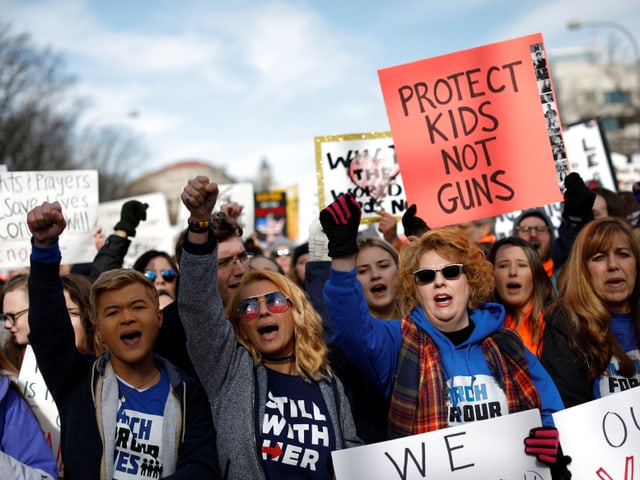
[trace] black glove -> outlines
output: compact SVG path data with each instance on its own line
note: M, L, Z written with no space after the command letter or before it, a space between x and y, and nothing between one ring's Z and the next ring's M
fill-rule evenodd
M328 247L328 255L333 258L349 256L358 252L357 238L361 215L361 207L352 194L342 194L333 202L320 212L319 218L323 229L329 240Z
M412 204L402 216L402 223L404 230L405 236L420 236L427 231L431 229L422 218L416 216L417 208L415 204Z
M135 237L136 229L140 222L147 219L146 212L149 205L145 203L144 204L136 200L131 200L124 203L121 209L121 214L119 222L114 226L114 230L124 230L129 237Z
M577 232L585 225L594 219L592 210L596 194L586 186L579 174L573 172L565 178L564 206L562 215L563 219L569 223L574 231Z

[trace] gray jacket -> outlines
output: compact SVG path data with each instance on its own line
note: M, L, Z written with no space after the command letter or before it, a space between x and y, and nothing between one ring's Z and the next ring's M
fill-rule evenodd
M187 337L188 350L198 375L210 399L214 424L217 430L217 443L220 466L223 478L241 480L265 478L256 441L256 419L263 419L267 393L267 373L265 367L261 364L254 368L253 360L249 352L236 341L231 323L225 318L223 305L217 289L217 243L210 241L207 248L196 248L186 240L180 263L181 282L178 298L178 307ZM335 442L337 449L362 445L357 436L349 404L341 384L335 376L333 382L321 381L320 388L331 418L336 437ZM259 400L257 412L255 407L256 389ZM189 253L198 250L200 254Z

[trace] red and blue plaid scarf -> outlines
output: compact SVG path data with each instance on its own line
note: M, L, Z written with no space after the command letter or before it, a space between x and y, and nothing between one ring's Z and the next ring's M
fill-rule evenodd
M439 351L433 339L412 320L407 317L402 320L403 343L400 351L393 390L391 395L388 422L389 438L394 438L437 430L448 427L448 391L442 371ZM522 341L516 332L510 329L504 329L485 338L482 343L485 358L493 375L505 393L508 404L509 414L540 407L540 398L536 388L531 379Z

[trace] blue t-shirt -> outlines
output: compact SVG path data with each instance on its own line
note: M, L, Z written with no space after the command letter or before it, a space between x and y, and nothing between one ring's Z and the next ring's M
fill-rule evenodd
M260 433L260 447L262 462L267 478L272 479L332 479L331 451L335 449L334 432L329 414L317 382L307 383L299 376L283 374L268 368L268 390L264 416Z
M636 331L630 314L612 314L611 321L611 330L615 337L629 357L633 360L636 372L634 376L629 378L623 376L617 373L620 363L616 357L612 356L608 368L603 374L596 378L593 384L594 394L594 398L600 398L618 392L624 391L636 386L640 385L640 348Z
M144 478L162 478L162 437L165 406L169 392L169 382L167 374L164 370L160 368L161 378L157 384L147 389L140 391L118 378L119 396L119 408L117 417L113 480L132 480Z

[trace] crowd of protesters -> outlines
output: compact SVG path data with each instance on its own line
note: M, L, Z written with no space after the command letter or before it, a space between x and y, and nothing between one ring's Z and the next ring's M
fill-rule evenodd
M524 452L550 468L553 479L570 478L571 459L564 455L552 413L640 385L640 246L636 232L640 199L589 186L574 172L565 178L562 224L557 232L543 208L524 210L514 222L510 237L495 239L495 218L431 229L414 204L402 216L403 235L397 235L397 219L380 211L379 234L362 236L361 205L349 194L340 195L310 224L308 241L298 244L280 235L266 249L254 238L244 239L239 204L218 205L218 186L205 177L195 177L186 184L179 198L191 215L172 252L150 250L141 255L130 270L122 265L138 226L146 220L146 205L134 200L126 202L112 234L99 238L98 252L86 275L63 274L58 240L67 225L60 203L47 201L28 212L27 223L32 234L30 267L12 276L3 286L0 296L1 317L8 334L0 354L0 394L11 403L12 421L1 422L0 471L13 472L11 478L62 478L54 453L49 450L17 379L26 349L31 349L59 413L64 478L226 478L334 478L330 452L538 408L543 424L523 437ZM471 388L485 393L482 399L462 395ZM9 435L20 435L24 444L3 441Z

